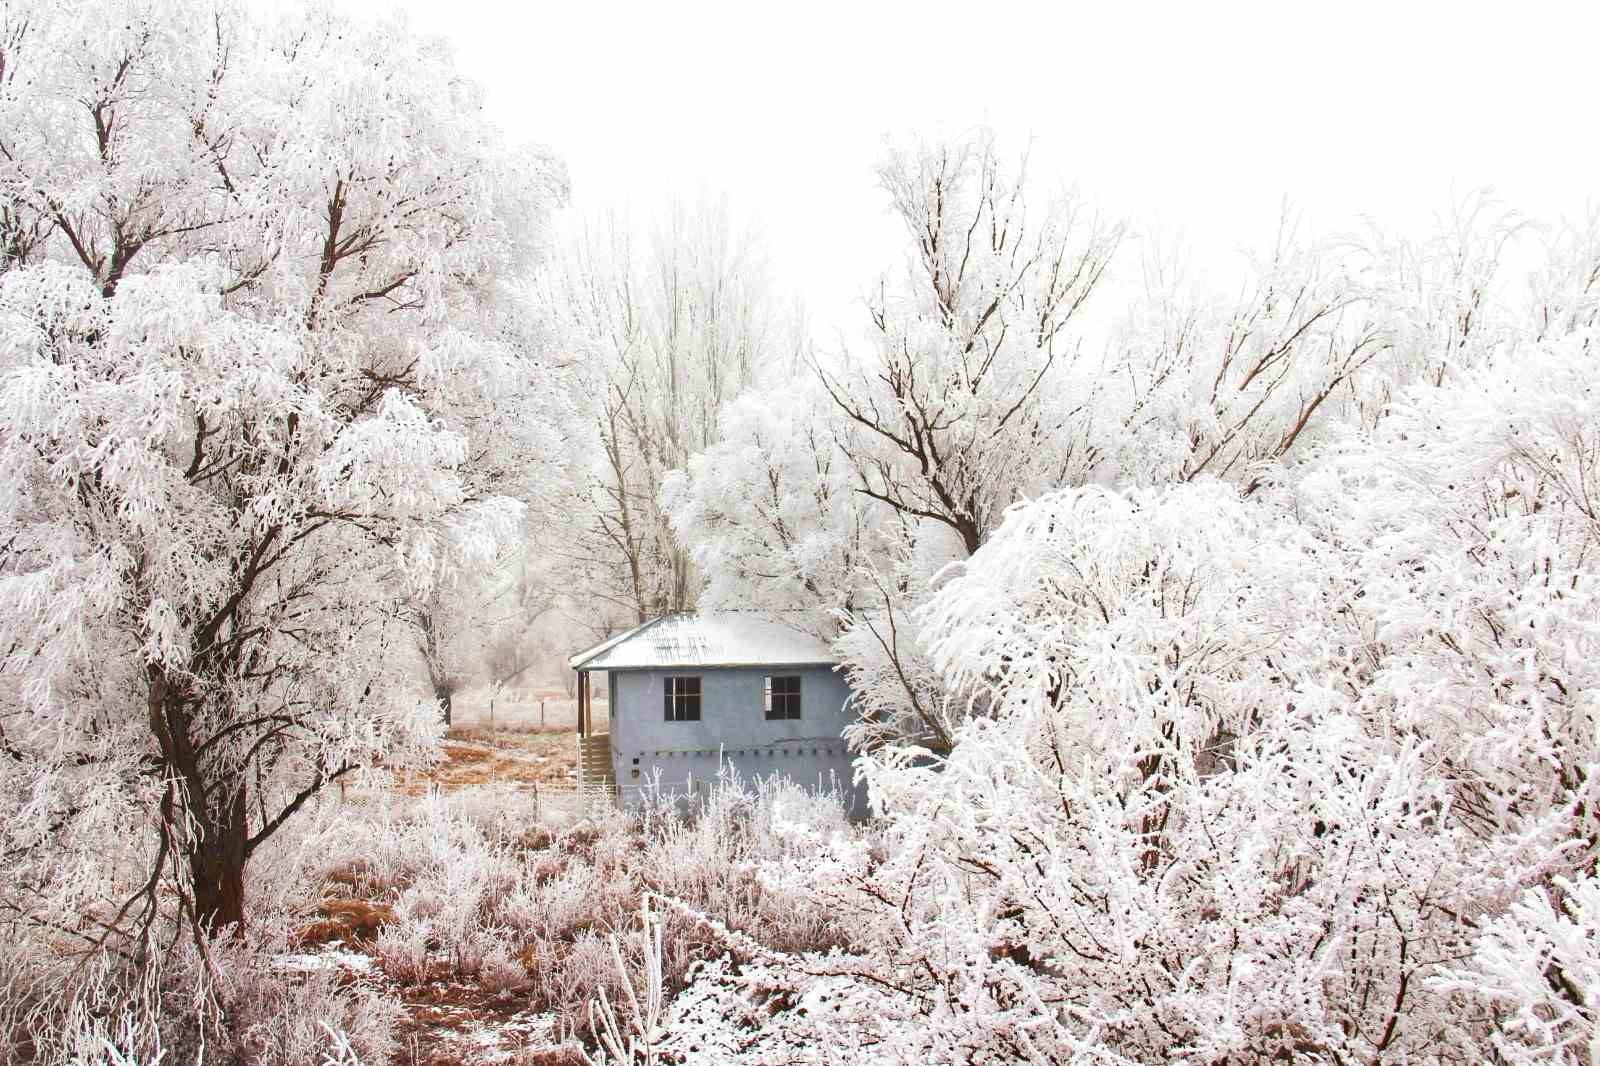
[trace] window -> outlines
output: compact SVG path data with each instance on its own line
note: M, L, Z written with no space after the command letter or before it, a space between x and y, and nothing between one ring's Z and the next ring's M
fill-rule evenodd
M801 716L801 678L797 676L768 676L765 681L765 717L769 720L798 720Z
M701 678L697 676L691 677L669 677L665 678L664 701L665 721L671 722L692 721L699 721L701 717Z

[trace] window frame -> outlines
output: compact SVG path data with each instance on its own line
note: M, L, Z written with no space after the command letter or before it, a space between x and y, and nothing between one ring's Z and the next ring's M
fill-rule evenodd
M802 699L803 683L801 674L776 674L764 676L763 718L767 721L799 721L802 717ZM793 682L792 692L786 687L781 691L776 687L777 682Z
M664 711L664 723L697 722L702 719L702 679L700 675L667 675L663 683Z

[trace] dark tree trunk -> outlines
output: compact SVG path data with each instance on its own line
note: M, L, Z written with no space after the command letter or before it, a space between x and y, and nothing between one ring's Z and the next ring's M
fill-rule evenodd
M242 930L244 922L244 871L248 855L245 797L242 788L223 809L210 812L209 824L203 824L201 840L189 857L197 921L213 934L228 928Z
M962 540L966 553L969 558L976 553L983 543L983 534L976 520L970 516L970 513L958 514L951 523Z
M241 929L244 921L244 870L249 851L246 793L242 780L230 788L210 779L194 737L189 705L182 686L173 682L164 668L154 663L147 668L149 721L166 769L181 787L179 795L192 832L180 834L191 876L196 921L211 934L227 928Z
M441 708L443 722L447 726L452 725L453 701L453 688L435 683L434 688L435 697Z

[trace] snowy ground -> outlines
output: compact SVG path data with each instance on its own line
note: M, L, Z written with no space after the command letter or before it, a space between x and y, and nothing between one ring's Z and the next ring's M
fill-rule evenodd
M405 987L385 976L374 957L356 939L354 948L338 940L305 952L282 957L278 962L284 970L307 972L336 969L342 981L381 988L399 997L407 1010L397 1066L492 1066L506 1064L555 1066L584 1062L575 1046L559 1037L555 1014L521 1009L519 996L514 993L490 995L477 986L443 977ZM440 971L449 968L441 959Z

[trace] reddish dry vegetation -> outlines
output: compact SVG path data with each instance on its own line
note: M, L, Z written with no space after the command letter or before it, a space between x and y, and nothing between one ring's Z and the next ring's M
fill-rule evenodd
M568 785L573 782L576 763L576 744L574 731L567 729L532 732L489 732L483 728L453 728L443 746L445 759L429 770L405 775L396 785L402 792L417 795L434 786L448 790L464 787L491 784L533 785L538 784Z
M377 872L365 856L356 856L325 874L325 896L294 935L298 947L313 954L347 953L372 959L371 969L353 965L349 958L339 964L342 980L383 983L405 1006L406 1018L397 1034L401 1050L393 1066L469 1066L490 1061L516 1066L578 1066L586 1061L573 1045L552 1046L551 1016L527 989L491 991L456 974L448 959L433 959L420 979L400 981L385 975L376 951L380 932L397 919L392 903L379 897L389 894L376 886ZM493 733L481 728L457 727L443 745L445 760L427 772L407 775L396 782L396 790L415 796L435 786L449 791L502 783L524 786L570 784L575 763L574 733L568 728L543 732ZM585 826L569 832L560 849L550 828L535 824L513 839L515 848L543 855L552 877L564 868L569 847L581 855L592 848L597 832ZM559 961L558 950L548 957L523 952L521 960L531 975Z
M402 1051L398 1066L470 1066L486 1048L481 1034L493 1034L495 1045L534 1036L541 1029L536 1016L527 1011L527 996L511 991L492 993L477 985L455 979L448 960L436 960L425 979L393 988L406 1009L406 1019L398 1034ZM377 937L382 927L395 919L390 905L361 899L328 898L317 905L316 918L297 933L296 940L305 950L333 947L372 958ZM520 1052L512 1061L518 1066L535 1063L583 1063L582 1057L573 1049L555 1048ZM347 971L349 980L363 979Z
M314 921L297 931L295 939L300 946L308 950L334 944L353 951L369 954L381 928L395 919L393 909L389 904L360 899L327 898L318 905Z
M402 988L399 992L408 1017L398 1034L403 1051L398 1066L473 1066L486 1051L524 1043L547 1032L539 1016L526 1010L525 996L512 993L493 995L474 985L449 978L447 965L442 965L440 977ZM585 1060L573 1047L532 1048L506 1048L515 1056L507 1061L502 1054L495 1058L522 1066L532 1063L573 1063L582 1066Z

